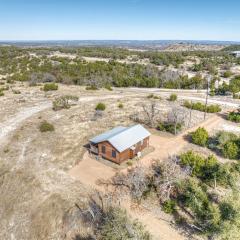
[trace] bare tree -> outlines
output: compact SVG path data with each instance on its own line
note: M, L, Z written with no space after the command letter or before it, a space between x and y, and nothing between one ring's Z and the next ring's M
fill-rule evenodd
M184 179L189 175L190 171L188 168L184 169L180 167L178 158L175 156L169 156L169 158L165 161L161 162L157 160L153 163L152 167L152 171L153 171L152 175L154 175L154 185L156 186L158 195L161 201L165 201L170 199L171 193L172 195L174 188L175 190L176 183Z
M53 74L49 73L32 73L30 77L29 84L31 86L35 86L39 83L44 82L42 83L47 82L55 82L57 80L55 76Z
M185 124L186 114L186 110L182 107L175 106L173 107L171 112L169 112L168 117L168 122L172 123L173 125L174 123L174 133L176 136L177 132L177 126L180 124Z
M154 127L155 124L158 116L159 116L159 111L156 106L156 102L154 101L153 101L149 104L144 104L142 105L143 111L146 117L146 124L150 127Z
M120 193L122 197L124 194L128 194L130 193L133 199L137 200L141 200L142 197L144 193L148 190L149 184L149 180L148 176L149 172L149 168L147 168L139 164L135 167L130 169L127 174L125 173L118 173L110 180L101 180L97 183L107 186L111 186L111 187L115 193L116 194Z
M130 194L133 199L139 201L145 196L145 194L153 190L157 192L159 199L163 202L169 199L174 192L176 185L176 183L184 179L190 175L190 168L182 168L179 164L179 159L175 156L170 156L168 159L162 162L158 160L154 161L150 168L140 165L130 169L127 174L123 173L118 173L110 180L103 180L98 182L106 186L110 186L113 191L115 196L119 199L125 195Z

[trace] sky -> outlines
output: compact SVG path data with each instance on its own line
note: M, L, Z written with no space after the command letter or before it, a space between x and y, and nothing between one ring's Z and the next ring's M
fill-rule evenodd
M0 0L0 40L108 40L219 40L240 41L240 0L140 0Z

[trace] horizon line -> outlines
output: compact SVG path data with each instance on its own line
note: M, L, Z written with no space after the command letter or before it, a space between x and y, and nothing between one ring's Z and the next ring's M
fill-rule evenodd
M153 41L151 42L158 41L200 41L205 42L203 41L214 42L233 42L240 43L240 40L217 40L199 39L21 39L1 40L0 38L0 42L30 42L49 41L140 41L138 42L144 41L148 42Z

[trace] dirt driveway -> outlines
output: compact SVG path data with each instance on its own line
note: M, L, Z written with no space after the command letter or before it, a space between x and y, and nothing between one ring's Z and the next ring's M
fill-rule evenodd
M164 160L170 155L176 154L188 143L185 137L188 133L193 131L199 127L203 127L210 131L218 126L224 122L224 119L220 116L214 115L205 121L201 123L197 126L175 137L169 138L155 135L151 135L150 140L150 145L154 147L155 150L144 157L140 161L143 165L147 165L151 164L152 160L157 159ZM111 167L104 164L96 160L90 156L88 152L86 152L83 157L82 161L68 172L73 177L88 185L91 185L92 187L99 188L96 184L98 179L108 179L112 177L117 171Z

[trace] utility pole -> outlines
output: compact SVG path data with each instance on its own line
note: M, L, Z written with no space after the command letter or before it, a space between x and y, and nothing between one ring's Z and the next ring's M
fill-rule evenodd
M205 108L204 117L204 121L206 118L207 109L208 101L209 91L209 87L211 80L211 76L208 76L207 79L207 86L206 95Z
M191 125L192 113L193 106L193 102L191 99L191 105L189 118L188 127L189 129Z

